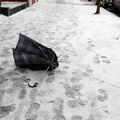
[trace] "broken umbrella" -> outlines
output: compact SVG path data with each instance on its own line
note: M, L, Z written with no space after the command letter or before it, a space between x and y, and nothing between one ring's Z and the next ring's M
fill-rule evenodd
M57 62L58 58L54 51L50 48L48 48L32 39L22 34L21 35L20 33L19 38L17 45L15 49L13 49L13 55L15 63L15 65L19 67L26 68L33 70L52 70L58 67L59 65L58 60Z

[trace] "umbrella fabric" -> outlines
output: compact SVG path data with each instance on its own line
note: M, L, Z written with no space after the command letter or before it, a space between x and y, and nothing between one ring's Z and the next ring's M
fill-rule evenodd
M48 48L41 44L26 36L22 34L19 35L19 40L15 49L13 49L13 55L14 57L15 65L20 67L27 68L34 70L46 70L49 66L49 70L52 70L59 66L59 64L57 60L58 58L54 51L50 48Z

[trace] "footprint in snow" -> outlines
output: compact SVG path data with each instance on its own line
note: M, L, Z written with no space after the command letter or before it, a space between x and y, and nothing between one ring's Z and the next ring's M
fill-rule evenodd
M67 104L70 108L76 108L77 106L77 101L75 100L69 100Z
M107 64L111 63L110 60L108 60L106 56L101 56L102 62L107 63Z
M40 107L40 104L36 103L32 103L29 108L25 115L26 120L37 120L35 119L39 116L35 114ZM33 115L33 113L34 113L34 114Z
M65 116L60 114L55 114L52 120L66 120Z
M101 94L99 95L98 96L98 100L102 102L103 102L108 99L108 95L106 90L102 89L100 89L97 91Z
M106 56L100 56L102 57L96 56L95 55L93 62L97 64L99 64L102 60L103 63L110 64L112 62L109 60L108 59Z
M55 77L53 76L49 76L46 80L47 83L51 83L55 81Z
M87 43L88 43L88 48L86 49L90 50L94 47L96 46L91 42L94 42L90 39Z
M100 62L99 57L97 56L95 57L94 58L93 62L97 64L101 63Z
M71 120L82 120L84 118L82 116L78 115L74 116L73 117L72 115Z

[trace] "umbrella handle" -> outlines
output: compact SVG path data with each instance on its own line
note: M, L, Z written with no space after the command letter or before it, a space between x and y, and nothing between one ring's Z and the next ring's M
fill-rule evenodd
M36 81L35 83L32 87L28 82L28 86L32 88L37 87L38 83ZM49 66L44 73L40 79L41 81L42 78L46 73L50 67L51 66Z
M32 87L28 82L28 86L32 88L37 87L38 83L36 81L35 83Z

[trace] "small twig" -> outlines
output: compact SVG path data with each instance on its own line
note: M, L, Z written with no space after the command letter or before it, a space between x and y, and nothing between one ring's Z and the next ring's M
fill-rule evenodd
M61 54L57 57L59 58L62 54Z
M120 87L107 82L106 82L103 80L98 79L93 77L93 79L97 80L98 81L103 82L107 84L120 89Z

